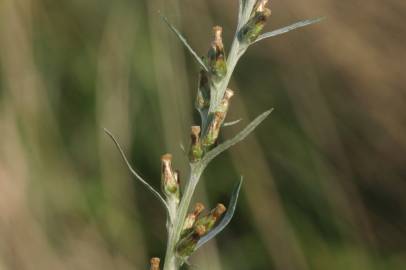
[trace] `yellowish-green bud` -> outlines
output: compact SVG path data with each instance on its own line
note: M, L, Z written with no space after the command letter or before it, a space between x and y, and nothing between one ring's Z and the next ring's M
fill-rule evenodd
M205 209L204 205L201 203L196 203L195 207L193 212L189 213L186 218L183 226L181 236L183 236L190 232L191 231L196 220L204 209Z
M212 74L214 79L216 80L220 79L225 76L226 72L227 72L226 59L223 42L222 41L222 27L218 26L214 26L216 27L213 27L213 31L214 39L211 45L211 47L208 53L208 60L211 74Z
M221 126L224 121L225 117L225 113L223 112L215 112L211 122L210 123L207 133L204 139L203 138L202 145L206 148L207 148L215 144L219 135L220 130Z
M202 145L204 146L204 150L210 147L215 144L218 138L221 127L225 119L229 106L231 97L235 94L234 93L231 89L227 89L225 92L224 96L217 108L216 112L213 115L205 136L202 141Z
M226 208L223 204L219 203L215 208L211 210L211 212L207 215L197 220L195 224L196 228L198 226L204 226L204 227L207 233L208 232L212 229L215 224L226 210Z
M172 169L171 163L172 161L172 155L170 154L166 154L161 157L161 169L162 187L163 191L168 198L175 198L177 204L179 201L180 187L179 182L179 178L177 174Z
M247 23L242 27L238 35L240 42L247 43L251 43L255 41L263 29L269 16L271 15L271 10L266 7L268 0L259 0L257 3L251 16Z
M195 250L197 243L200 239L207 232L204 226L199 225L199 226L194 227L194 230L192 231L179 241L175 248L177 256L183 259L185 259L191 255Z

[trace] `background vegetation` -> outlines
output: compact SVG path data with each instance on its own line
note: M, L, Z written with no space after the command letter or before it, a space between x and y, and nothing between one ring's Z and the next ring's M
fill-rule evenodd
M164 209L140 184L132 179L112 143L102 131L103 126L117 134L136 168L157 188L160 184L160 154L173 152L176 166L186 175L187 163L178 143L188 144L189 126L199 119L192 105L196 90L198 66L158 16L159 9L182 31L196 50L202 54L207 51L211 37L211 27L216 24L224 26L224 43L229 46L235 29L238 1L131 0L0 0L0 227L0 270L57 269L76 270L147 269L149 256L163 256L166 239ZM231 224L215 241L198 251L193 260L197 269L275 269L279 270L342 269L406 269L406 99L404 74L406 31L404 25L406 1L316 0L276 0L271 3L273 14L267 26L269 30L306 18L326 16L325 22L259 43L251 48L239 63L231 86L236 92L228 119L244 118L238 127L228 127L222 138L230 136L264 110L274 106L275 112L248 139L210 165L199 188L198 199L212 205L219 201L227 202L229 193L241 173L245 181L236 215Z

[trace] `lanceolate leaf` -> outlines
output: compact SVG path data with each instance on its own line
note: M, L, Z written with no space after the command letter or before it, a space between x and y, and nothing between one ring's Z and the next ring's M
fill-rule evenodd
M125 155L120 145L115 137L111 132L106 129L103 129L106 133L113 141L120 153L123 159L131 173L150 191L162 202L165 207L167 211L168 215L170 215L169 207L164 199L160 194L159 192L155 190L152 186L148 184L146 180L145 180L133 169ZM173 220L172 218L171 216L171 220Z
M260 115L255 119L246 127L241 131L234 137L217 146L212 150L208 152L200 162L201 162L201 168L204 169L209 163L212 160L217 156L232 146L246 138L258 125L264 121L269 114L274 110L270 109Z
M243 180L242 176L239 182L235 187L232 193L231 197L226 214L224 216L218 225L214 228L206 235L199 240L196 246L196 250L197 249L207 242L213 238L218 234L228 225L232 218L234 214L236 207L239 195Z
M174 32L183 44L189 51L194 57L204 70L208 72L209 71L208 69L202 60L189 44L179 31L170 23L166 17L162 16L162 18L166 23L170 29Z
M324 18L322 17L317 18L300 21L291 25L285 27L269 32L265 33L261 35L256 39L254 43L255 43L261 40L279 35L286 33L292 30L307 26L312 24L317 23L323 20Z

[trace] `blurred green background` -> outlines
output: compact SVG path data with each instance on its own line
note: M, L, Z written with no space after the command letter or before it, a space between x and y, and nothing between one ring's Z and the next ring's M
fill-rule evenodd
M169 0L0 0L0 222L0 270L57 269L77 270L148 269L148 259L153 256L163 257L166 243L165 213L158 201L131 177L114 146L102 129L106 127L117 135L137 170L156 187L160 186L160 155L166 152L174 153L174 166L181 169L183 180L187 174L187 162L178 144L189 142L189 127L199 120L192 106L196 91L198 66L159 17L158 11L164 14L182 31L196 51L205 55L211 40L211 26L218 24L224 26L224 42L228 48L235 31L238 0L215 1ZM274 112L249 138L217 159L206 170L195 199L212 206L219 202L228 203L229 194L241 174L246 178L235 218L224 232L194 255L192 269L274 269L278 270L343 269L406 269L406 78L404 74L406 34L405 22L406 4L405 0L371 1L351 0L276 0L271 3L273 14L267 26L269 31L302 19L323 16L328 17L322 23L267 40L251 47L239 63L231 84L236 93L228 120L243 119L242 123L224 130L222 140L229 138L261 112L274 107Z

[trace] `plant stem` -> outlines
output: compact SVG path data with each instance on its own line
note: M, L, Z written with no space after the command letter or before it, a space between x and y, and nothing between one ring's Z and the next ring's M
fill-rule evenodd
M186 216L196 187L202 173L207 164L201 161L197 162L198 163L191 164L191 168L189 180L186 185L183 195L178 208L174 214L172 222L168 222L168 241L163 270L178 270L184 262L180 260L176 257L176 244L178 243ZM227 60L227 70L226 74L221 81L214 85L211 90L212 96L210 103L209 113L214 113L221 101L227 88L233 72L239 59L247 49L249 45L240 43L238 39L238 33L240 29L246 22L256 1L251 0L245 9L240 11L242 12L230 50ZM203 130L206 123L202 122Z
M186 185L181 201L177 210L176 216L172 225L169 224L168 233L168 240L166 253L165 258L164 266L163 270L177 270L184 263L176 258L176 253L175 248L176 244L179 240L185 219L187 215L188 211L195 189L203 170L203 167L200 162L195 164L191 164L191 170L189 180Z

